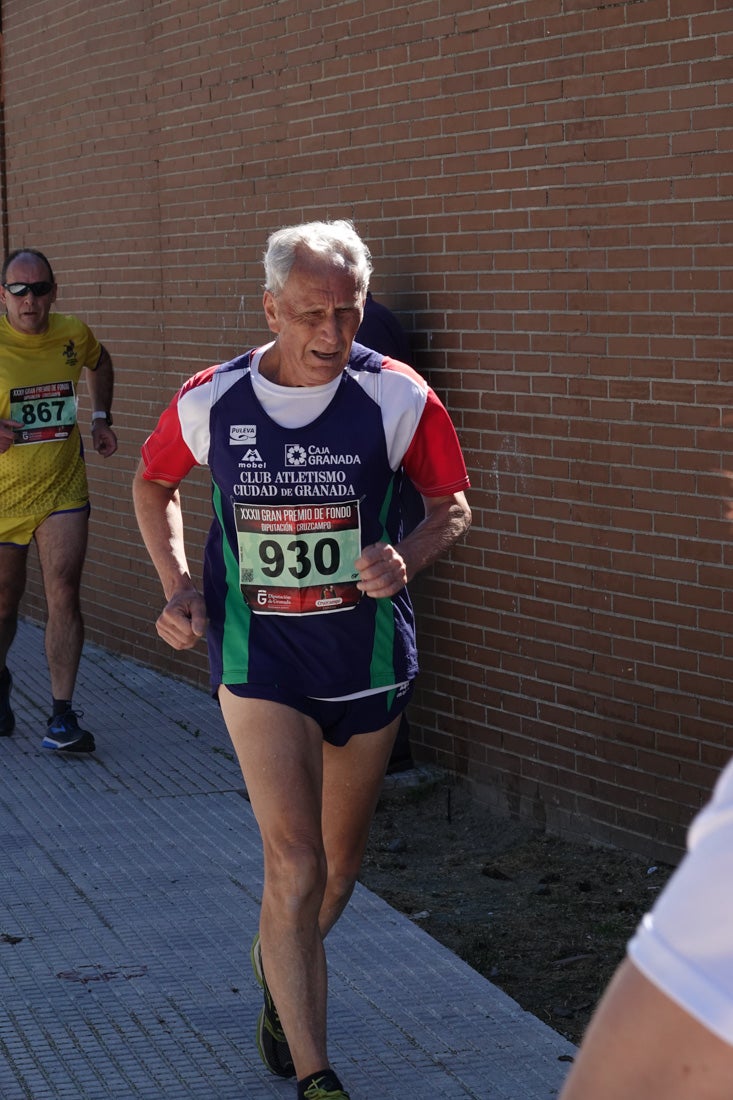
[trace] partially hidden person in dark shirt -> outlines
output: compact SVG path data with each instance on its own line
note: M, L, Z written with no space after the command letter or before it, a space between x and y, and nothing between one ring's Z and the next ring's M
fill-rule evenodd
M384 305L374 299L372 293L368 290L364 310L364 315L355 339L359 343L383 354L411 365L411 355L409 341L406 333L396 316Z
M411 353L408 337L400 322L388 307L374 299L372 293L368 290L362 321L355 338L357 342L382 354L411 365ZM397 735L387 770L388 774L409 770L414 766L410 744L410 730L407 712L403 711ZM408 478L404 476L401 495L405 533L414 528L424 516L422 498Z

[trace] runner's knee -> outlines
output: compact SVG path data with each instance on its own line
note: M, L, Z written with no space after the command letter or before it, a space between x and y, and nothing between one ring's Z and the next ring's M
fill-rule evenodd
M309 906L319 907L326 887L327 873L324 852L314 843L289 841L276 845L265 845L265 887L272 897L277 897L279 905L286 911L295 913Z

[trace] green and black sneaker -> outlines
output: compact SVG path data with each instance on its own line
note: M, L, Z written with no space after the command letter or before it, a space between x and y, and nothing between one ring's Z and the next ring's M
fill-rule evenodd
M285 1034L282 1028L279 1016L265 979L261 953L259 932L253 940L250 956L253 970L258 984L262 987L264 996L264 1005L258 1017L257 1030L257 1047L263 1062L272 1073L284 1078L295 1077L295 1069Z
M333 1071L329 1070L314 1075L309 1081L299 1082L299 1097L303 1100L350 1100L349 1094L345 1091L338 1078Z

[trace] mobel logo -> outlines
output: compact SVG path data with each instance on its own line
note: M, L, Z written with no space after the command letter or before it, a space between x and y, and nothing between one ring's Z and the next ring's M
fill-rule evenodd
M254 447L250 447L241 457L238 464L240 467L250 465L264 465L263 460L258 450Z

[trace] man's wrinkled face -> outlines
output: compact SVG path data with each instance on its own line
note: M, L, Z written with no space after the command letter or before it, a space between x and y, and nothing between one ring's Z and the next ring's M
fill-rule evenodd
M5 307L10 325L19 332L31 335L39 335L47 330L51 307L56 298L57 288L51 281L48 269L41 259L35 256L21 254L12 261L8 268L5 279L5 286L0 286L0 299ZM38 294L29 289L19 295L14 295L5 287L17 285L44 284L51 286L47 293Z
M338 376L347 363L353 341L362 319L365 293L357 287L357 282L352 272L327 260L309 254L297 257L283 289L277 295L265 290L263 302L268 325L276 335L280 361L280 384L305 386L325 384Z

